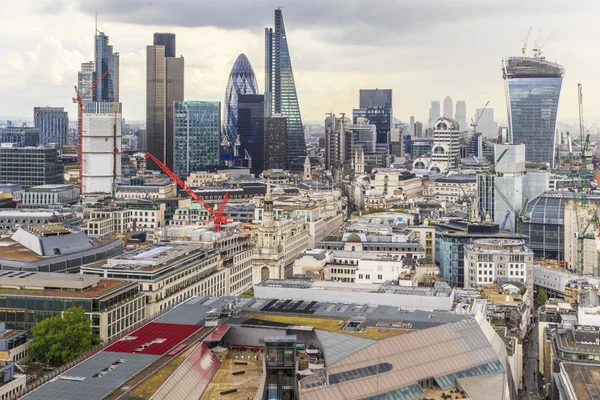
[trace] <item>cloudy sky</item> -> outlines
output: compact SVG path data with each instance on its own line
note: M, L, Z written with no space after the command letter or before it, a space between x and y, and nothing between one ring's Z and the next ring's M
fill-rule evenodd
M426 122L430 101L450 95L454 100L466 100L469 117L489 99L499 121L506 118L504 92L501 76L501 59L505 56L518 55L529 26L533 26L529 47L540 31L541 42L555 32L543 47L546 57L565 66L566 71L558 119L568 121L577 119L577 81L584 84L586 118L600 121L600 91L598 43L600 2L589 0L295 0L0 0L0 92L0 116L31 116L34 105L65 106L73 117L76 111L71 100L80 63L93 58L94 13L98 12L98 27L108 35L116 51L121 53L121 99L126 120L145 120L145 46L151 44L153 32L174 32L177 36L177 53L185 57L185 100L223 100L228 74L237 55L245 52L254 68L260 87L264 89L264 27L273 25L273 9L282 5L303 121L321 122L326 112L349 112L358 105L358 89L363 88L393 88L394 115L405 121L411 115Z

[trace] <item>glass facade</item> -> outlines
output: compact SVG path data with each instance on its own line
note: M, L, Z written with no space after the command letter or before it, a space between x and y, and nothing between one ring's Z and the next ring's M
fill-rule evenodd
M287 164L297 158L306 156L306 145L294 79L293 72L282 13L278 8L275 12L275 29L267 28L265 38L266 47L265 74L265 117L269 117L275 114L282 114L287 120ZM267 141L266 146L271 145Z
M99 80L106 71L111 70L108 74L96 87L94 91L94 100L97 102L107 101L108 102L118 102L119 93L118 84L118 74L119 68L118 61L119 53L113 53L113 47L109 43L109 37L102 32L98 31L95 37L95 72L94 81Z
M238 103L240 95L251 95L258 94L258 86L254 72L250 63L244 54L240 54L236 60L230 73L225 95L223 119L223 138L229 146L233 146L238 138ZM243 158L243 152L239 153Z
M554 159L556 123L558 106L564 71L563 67L542 58L532 58L518 57L505 59L503 63L503 75L505 86L510 135L514 144L522 143L526 145L526 161L553 164Z
M44 145L52 143L63 145L67 143L68 129L68 113L61 107L34 107L34 126L40 130L39 141L41 145Z
M260 174L264 169L264 96L256 94L254 95L240 95L238 98L238 135L240 143L239 155L244 161L242 165L250 168L253 174ZM252 160L246 160L245 154L246 150L250 156Z
M221 106L220 102L200 101L175 101L174 106L174 172L181 176L187 176L192 172L201 171L216 168L219 164L219 156L220 118Z
M563 227L564 211L564 200L562 192L549 193L541 195L529 202L525 214L527 216L523 221L521 233L529 237L529 244L534 253L535 257L555 259L562 260L564 256L564 231ZM566 192L568 197L570 192Z

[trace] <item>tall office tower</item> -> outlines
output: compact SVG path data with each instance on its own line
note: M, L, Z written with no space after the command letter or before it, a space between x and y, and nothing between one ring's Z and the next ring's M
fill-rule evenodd
M365 116L370 122L375 124L377 129L377 143L384 144L390 144L390 136L393 120L392 97L392 89L361 89L360 92L359 105L360 109L364 109L366 113Z
M346 161L346 147L345 134L349 131L351 123L351 119L343 115L340 117L336 117L335 114L330 114L325 120L325 132L326 138L325 143L326 147L325 152L325 163L326 169L331 170L336 167L342 167Z
M461 141L464 137L464 133L459 128L458 124L455 120L448 117L442 117L435 123L434 130L434 142L432 149L431 166L429 170L444 173L450 169L457 168L460 160L460 151Z
M165 57L176 57L176 35L172 33L154 33L153 38L153 45L161 45L165 47Z
M250 168L251 174L260 174L264 169L264 153L265 149L264 132L264 96L257 94L249 94L247 95L240 95L237 100L238 114L237 130L240 144L239 153L239 157L244 161L242 165Z
M522 143L526 145L525 153L526 161L542 163L554 164L556 122L558 105L564 72L564 68L560 65L546 60L537 53L536 57L511 57L503 59L503 76L505 87L509 130L513 143Z
M526 196L524 190L524 185L526 177L525 172L525 163L526 147L522 144L517 145L509 144L494 144L494 160L500 159L495 165L494 188L493 192L494 200L494 207L493 218L494 222L500 225L502 229L513 232L516 232L516 213L520 212L525 201ZM504 225L504 219L508 221Z
M287 122L285 117L281 114L273 114L269 117L265 118L265 138L264 161L264 170L279 169L283 169L287 168L288 162L288 156L287 145L289 141L287 137Z
M429 110L429 116L428 127L432 128L435 123L440 117L440 102L438 101L431 101L431 106Z
M493 138L497 137L498 131L498 125L494 119L494 110L491 108L484 109L477 109L475 115L474 120L477 121L477 131L482 133L484 137L489 138Z
M230 73L225 95L223 118L223 136L222 140L228 147L233 149L238 139L238 133L237 129L238 121L238 97L241 95L253 95L259 93L258 86L254 72L250 63L244 54L240 54L236 60ZM244 153L237 153L243 157Z
M173 113L175 101L183 101L184 95L184 57L170 57L166 56L165 41L172 50L171 54L175 54L175 34L154 34L154 44L147 46L147 78L146 101L146 140L147 150L170 168L173 168L173 132L174 122ZM156 168L153 163L149 161L149 168Z
M193 172L202 171L217 167L219 163L220 137L221 127L221 103L217 101L174 101L174 108L174 164L173 171L180 176L188 176Z
M77 87L80 94L82 95L91 87L95 80L95 70L93 61L89 61L81 64L81 69L78 73L78 82ZM92 91L83 98L83 102L86 103L94 101L94 96Z
M40 144L43 145L54 143L59 145L63 145L67 143L68 129L68 113L61 107L34 107L34 126L40 130Z
M446 96L443 103L443 115L449 118L453 118L453 101L450 96Z
M85 105L83 116L82 167L82 194L93 193L113 193L116 181L121 177L121 160L122 138L121 130L122 124L122 116L121 103L113 102L92 102Z
M413 128L414 137L418 138L422 138L424 133L423 130L423 124L420 122L418 121L414 123Z
M119 96L118 79L119 69L119 53L113 53L113 46L109 44L109 37L102 32L96 31L95 39L94 60L95 71L94 72L94 81L99 79L110 69L108 75L98 84L94 90L93 100L97 102L118 102Z
M275 11L275 28L265 28L265 44L266 48L265 63L265 117L270 117L275 114L280 114L287 119L287 165L297 158L306 156L306 145L301 117L294 80L292 66L281 8Z
M414 116L410 116L409 122L408 131L409 134L414 136L415 132L414 131L415 118Z
M60 184L64 183L64 168L62 163L58 156L58 151L56 146L23 147L19 146L15 143L0 143L0 182L7 184L17 184L21 186L25 189L35 186L50 184Z
M466 103L465 101L457 101L456 104L455 115L455 119L459 124L459 126L462 131L467 131L469 130L469 126L467 122Z

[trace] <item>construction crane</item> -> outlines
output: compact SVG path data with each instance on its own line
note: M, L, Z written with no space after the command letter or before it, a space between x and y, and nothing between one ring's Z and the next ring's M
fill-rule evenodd
M527 208L529 199L526 196L525 200L524 205L518 213L509 201L505 194L494 184L494 188L508 207L507 213L505 214L503 222L501 226L501 230L505 230L508 219L511 213L514 217L516 221L516 225L510 220L511 227L516 228L516 232L519 233L522 231L522 218L524 215Z
M252 169L252 158L247 150L248 149L244 149L245 155L244 160L247 160L247 165L249 169Z
M219 205L217 212L209 205L205 202L203 198L196 193L172 171L164 164L149 152L145 152L145 157L150 159L166 174L172 179L194 199L199 204L213 217L214 232L219 232L221 228L221 225L229 223L227 217L223 216L229 193L225 193L222 201Z
M458 185L463 193L464 195L465 201L467 204L467 221L470 222L472 221L472 202L471 198L472 196L467 194L462 185L463 184L458 183Z
M473 127L473 133L477 133L477 129L478 123L484 112L489 104L490 101L488 100L479 115L474 122L473 118L472 117L470 126Z
M543 42L544 43L540 43L540 31L538 31L538 37L534 43L533 54L535 58L539 58L543 59L542 54L542 50L545 45L556 32L556 31L552 32Z
M530 26L528 30L527 34L524 40L523 39L522 50L522 56L525 57L526 57L526 53L528 41L531 31L532 27Z
M94 90L97 85L111 72L112 68L110 68L105 72L81 95L77 86L74 87L76 95L73 99L73 103L78 103L78 153L79 175L79 184L80 194L83 194L83 181L82 177L83 173L83 154L82 150L83 138L83 116L84 100L90 92Z

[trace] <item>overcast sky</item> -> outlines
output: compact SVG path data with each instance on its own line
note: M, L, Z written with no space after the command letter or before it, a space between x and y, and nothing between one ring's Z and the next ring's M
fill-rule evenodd
M0 0L0 92L0 115L31 117L33 106L65 106L73 119L76 111L72 99L80 63L93 59L94 13L98 12L98 28L106 33L115 49L121 53L121 99L126 120L145 120L145 69L146 45L151 44L153 32L174 32L177 36L177 53L185 57L185 100L223 100L228 74L238 54L244 52L253 66L262 93L264 89L264 28L273 25L273 9L282 6L302 116L305 122L322 121L326 112L349 112L358 106L359 88L393 88L394 116L405 121L411 115L426 122L430 101L450 95L454 100L466 100L469 117L489 99L499 121L506 118L504 91L501 75L502 57L518 55L529 26L533 26L529 48L541 29L542 41L556 31L544 46L544 53L548 59L562 64L566 69L558 120L575 120L577 116L577 82L583 82L586 115L589 122L599 116L600 92L598 41L600 2L593 0L302 0Z

